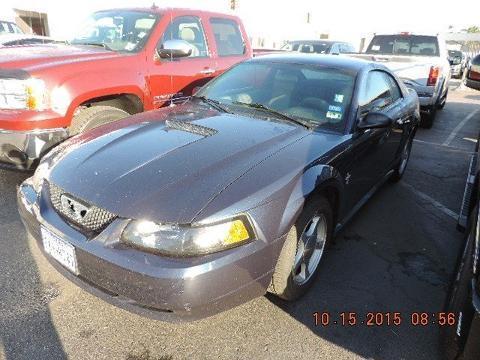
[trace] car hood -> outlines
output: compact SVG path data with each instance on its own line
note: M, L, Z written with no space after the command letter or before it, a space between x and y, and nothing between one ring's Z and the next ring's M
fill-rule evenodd
M172 223L190 224L197 214L220 192L248 171L283 148L309 134L306 129L292 124L218 112L204 106L191 103L171 109L165 109L135 116L116 123L102 127L70 140L50 175L50 181L70 194L122 217Z
M121 54L111 51L106 50L100 47L90 46L77 46L62 44L44 44L40 45L32 46L8 47L2 48L0 55L0 68L13 68L22 69L29 72L32 72L52 66L52 67L75 62L114 58L122 56Z

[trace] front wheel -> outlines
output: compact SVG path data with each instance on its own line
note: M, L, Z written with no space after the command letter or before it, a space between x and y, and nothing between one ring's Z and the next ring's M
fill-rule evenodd
M322 196L315 196L307 201L303 210L296 222L289 232L280 254L268 291L285 300L294 300L302 296L311 286L318 273L319 267L324 256L328 245L330 243L333 231L333 213L330 204L327 199Z
M83 108L73 119L69 131L70 135L74 135L82 133L95 128L99 126L113 122L129 116L127 112L117 108L109 106L90 106L92 107Z

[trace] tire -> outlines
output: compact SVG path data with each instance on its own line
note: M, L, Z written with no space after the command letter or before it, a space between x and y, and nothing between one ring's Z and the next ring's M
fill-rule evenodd
M285 300L291 301L297 299L306 293L313 283L317 275L327 248L331 241L333 232L333 214L331 206L327 199L322 196L314 196L307 201L302 212L288 234L276 265L268 291L273 294ZM301 251L304 256L306 250L303 239L307 239L310 246L313 240L317 246L308 248L313 249L308 262L303 256L299 256ZM301 237L310 233L313 235ZM300 265L295 268L295 262Z
M423 114L421 119L421 123L422 127L429 129L433 126L433 123L436 117L437 111L437 106L433 106L429 111L427 114Z
M82 133L95 128L99 126L119 120L126 117L130 115L130 114L120 109L108 106L91 106L93 107L83 108L78 115L74 116L69 131L70 135L74 135Z
M447 99L448 95L448 90L449 92L448 88L445 94L441 99L438 104L437 107L438 110L443 110L446 104Z
M413 136L412 136L407 139L407 141L402 150L402 153L400 161L396 168L395 167L394 172L389 181L396 182L400 181L404 174L407 167L411 152L411 150L413 143Z
M474 239L470 234L466 241L465 247L458 257L453 275L451 279L450 284L444 306L442 311L447 312L452 312L457 314L461 311L466 319L473 317L473 314L469 314L467 309L471 307L471 297L470 282L472 265L472 258ZM458 356L464 349L466 338L464 333L460 338L456 335L457 327L446 326L441 328L440 335L440 348L446 360L463 358ZM466 332L468 328L468 320L463 320L462 332ZM472 229L467 229L469 235ZM477 213L475 209L473 213Z

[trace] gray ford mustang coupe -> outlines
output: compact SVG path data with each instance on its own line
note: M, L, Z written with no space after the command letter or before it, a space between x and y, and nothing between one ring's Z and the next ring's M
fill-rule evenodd
M293 300L304 294L314 281L334 235L387 179L398 181L405 171L420 115L417 95L409 90L384 66L346 57L292 54L259 57L236 66L211 82L183 104L141 114L95 128L89 132L72 138L51 151L42 161L33 176L18 188L19 211L26 227L54 266L74 282L109 302L138 313L165 320L189 320L208 316L270 292L286 300Z

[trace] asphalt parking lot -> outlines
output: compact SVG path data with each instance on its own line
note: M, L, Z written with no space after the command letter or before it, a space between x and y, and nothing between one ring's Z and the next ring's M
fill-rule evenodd
M473 149L480 127L480 93L459 88L459 81L452 81L448 103L431 129L418 131L410 163L404 178L399 184L386 184L347 226L337 239L324 263L317 281L306 297L293 304L284 303L269 296L257 299L227 312L194 323L170 324L149 320L116 308L90 295L67 281L52 268L40 253L36 245L28 242L16 208L15 187L26 177L22 174L0 171L0 359L116 359L143 360L203 358L274 359L358 359L439 359L439 329L437 325L415 327L407 324L411 312L441 312L447 288L462 241L462 235L455 230L456 218L462 197L470 153ZM362 324L350 328L332 324L327 327L315 326L312 314L317 311L327 311L337 319L341 312L357 312L360 319L368 312L400 312L405 321L399 326L368 327Z

